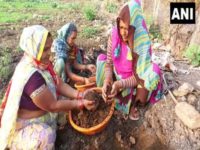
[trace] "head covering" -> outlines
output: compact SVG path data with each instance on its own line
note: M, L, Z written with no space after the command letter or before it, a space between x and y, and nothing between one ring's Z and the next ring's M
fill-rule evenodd
M67 54L70 55L70 52L72 52L71 48L67 42L68 37L73 33L71 32L77 32L77 29L74 23L68 23L66 24L57 31L58 37L57 35L57 39L54 40L53 45L53 50L55 53L56 60L58 58L64 58L65 61L69 56L67 56Z
M125 24L129 25L128 34L128 44L131 49L133 49L133 40L135 28L134 26L130 24L130 13L128 5L128 3L126 3L122 8L117 18L117 22L118 34L119 34L121 39L122 39L120 34L119 25L120 20L122 20Z
M49 33L47 29L40 25L33 25L35 26L26 27L23 31L20 38L20 48L30 56L38 61L40 61L43 51L48 34Z
M62 39L66 41L68 38L72 33L73 32L77 32L77 28L74 23L68 23L62 27L57 31L58 37L58 39Z

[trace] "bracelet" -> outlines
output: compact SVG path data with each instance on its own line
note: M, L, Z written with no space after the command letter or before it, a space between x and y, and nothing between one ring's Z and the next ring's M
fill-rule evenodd
M84 107L84 105L83 100L79 100L81 101L78 101L78 107L81 111Z

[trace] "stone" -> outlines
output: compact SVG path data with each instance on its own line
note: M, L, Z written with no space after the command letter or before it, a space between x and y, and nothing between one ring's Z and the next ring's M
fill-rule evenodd
M197 101L197 97L193 94L189 94L187 98L188 103L192 105L195 105Z
M185 96L182 96L177 98L178 102L183 102L187 100Z
M200 127L200 115L198 111L191 105L185 102L180 102L176 105L175 110L175 112L176 114L183 123L191 129L196 129Z
M132 136L131 135L129 139L131 143L133 146L136 142L135 138Z
M200 87L200 80L198 81L197 81L196 85Z
M187 83L183 83L183 85L182 85L177 89L179 90L174 90L173 93L175 96L179 96L179 97L187 95L187 94L192 92L194 89L194 88L191 84Z
M121 135L121 131L117 131L115 135L117 140L117 141L121 143L122 141Z
M180 91L177 89L176 88L173 92L173 94L177 97L182 97L186 95L187 95L188 92L186 91Z

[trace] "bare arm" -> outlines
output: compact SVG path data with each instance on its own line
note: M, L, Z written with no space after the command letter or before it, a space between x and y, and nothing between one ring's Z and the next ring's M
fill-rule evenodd
M32 97L32 99L35 104L36 105L43 110L50 112L64 112L74 109L78 109L80 106L81 105L79 101L77 100L59 100L57 101L47 86L41 91L41 92L34 97Z
M87 69L87 65L80 64L76 61L75 60L73 65L75 69L80 70L86 70Z
M57 89L60 94L66 97L73 98L77 98L78 92L78 91L73 88L69 85L65 83L59 78L58 81Z
M92 73L94 74L96 71L96 66L92 64L79 64L76 60L74 63L74 67L78 70L88 70Z
M74 81L85 82L85 81L84 77L82 77L78 75L73 73L70 68L70 64L68 63L66 63L66 73L68 77Z
M105 69L105 80L108 80L113 81L113 77L112 79L113 73L113 67L112 52L112 46L111 35L108 40L107 53L107 59Z

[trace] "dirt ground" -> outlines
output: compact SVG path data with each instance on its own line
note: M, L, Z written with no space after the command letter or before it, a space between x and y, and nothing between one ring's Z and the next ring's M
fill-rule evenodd
M119 112L115 111L113 116L108 125L103 131L95 135L89 136L78 133L76 130L74 130L68 123L63 130L58 130L57 135L58 135L56 143L56 149L61 150L67 150L65 149L76 150L80 149L89 150L99 149L102 150L109 150L113 149L120 150L125 150L134 149L141 150L145 144L147 144L151 141L142 141L138 142L139 136L139 135L143 133L142 129L143 119L141 119L138 121L132 121L128 119L124 118L124 116ZM162 145L158 139L156 143L154 142L149 149L154 150L165 150L168 148L164 145ZM147 108L146 106L146 108L141 110L141 118L144 118L144 114ZM150 107L152 106L147 106ZM154 136L156 135L151 135Z

